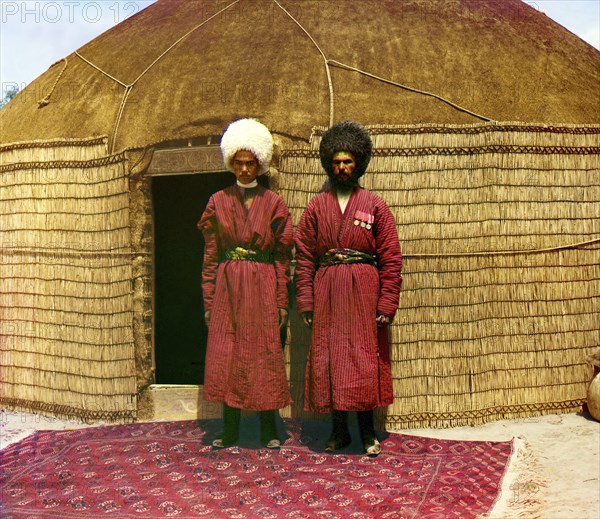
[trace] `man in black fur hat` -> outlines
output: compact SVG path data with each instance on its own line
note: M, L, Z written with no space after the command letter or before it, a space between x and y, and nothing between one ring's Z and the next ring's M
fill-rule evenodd
M332 412L332 433L325 446L326 451L337 451L352 443L347 423L348 411L356 411L364 450L367 454L376 456L381 449L374 427L373 410L393 403L393 396L389 346L389 327L398 306L401 281L401 254L394 217L382 198L359 186L359 179L366 171L371 156L372 142L365 128L355 122L345 121L332 126L323 136L320 147L320 159L329 179L322 191L311 200L302 216L296 232L296 272L297 306L305 323L312 328L312 343L306 370L304 409L320 412Z

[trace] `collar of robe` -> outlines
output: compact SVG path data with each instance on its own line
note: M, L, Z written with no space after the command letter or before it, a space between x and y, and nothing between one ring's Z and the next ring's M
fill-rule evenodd
M255 188L258 186L258 183L256 179L251 182L247 184L243 184L238 180L236 180L237 186L244 189Z

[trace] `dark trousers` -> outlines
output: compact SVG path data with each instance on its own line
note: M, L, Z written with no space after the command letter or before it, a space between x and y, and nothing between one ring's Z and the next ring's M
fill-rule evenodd
M241 415L241 410L238 408L231 407L224 403L223 406L223 422L224 426L223 433L223 443L228 444L235 443L239 437L239 430ZM268 410L259 412L261 428L261 441L267 442L273 439L277 438L275 410Z
M376 438L376 434L374 424L374 410L369 410L367 411L358 411L357 416L360 434L363 442ZM332 410L332 436L336 436L341 437L349 435L348 426L348 411Z

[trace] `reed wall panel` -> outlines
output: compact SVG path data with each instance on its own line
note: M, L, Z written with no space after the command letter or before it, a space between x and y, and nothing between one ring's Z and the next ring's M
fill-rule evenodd
M500 124L370 127L375 146L372 163L362 183L385 198L395 216L404 254L404 283L398 316L391 330L395 401L384 418L389 428L444 427L581 409L592 371L584 359L600 345L599 316L600 284L600 126L535 126L510 123ZM39 142L0 146L0 401L3 405L61 416L122 421L136 419L136 392L152 380L152 210L148 179L143 174L146 155L108 154L105 137L81 140ZM317 153L323 129L317 128L306 148L283 147L277 170L277 187L297 223L304 207L325 181ZM295 312L291 313L286 355L293 399L291 414L301 415L304 369L310 338Z
M463 126L409 126L369 128L374 142L373 159L361 183L384 198L394 214L404 255L404 281L399 310L391 331L395 402L387 411L387 427L445 427L481 423L492 420L580 410L593 372L584 359L600 346L600 126L567 126L545 127L512 123ZM283 151L279 173L280 193L288 203L296 226L307 202L320 188L326 178L317 155L323 129L316 128L308 148ZM293 387L302 386L304 362L293 350L307 352L309 338L295 329L292 320L290 372Z
M1 311L0 332L0 401L3 405L55 415L94 420L128 421L136 417L136 380L133 326L134 313L128 170L126 156L107 154L106 138L86 140L25 143L0 147L0 307Z

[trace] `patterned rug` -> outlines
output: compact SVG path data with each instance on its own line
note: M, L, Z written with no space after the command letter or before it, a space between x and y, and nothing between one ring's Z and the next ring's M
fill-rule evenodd
M514 442L461 441L443 440L391 433L382 440L383 451L376 459L363 455L357 440L343 453L329 454L321 450L328 433L328 424L285 419L279 426L289 435L280 450L267 450L257 443L258 420L243 418L244 436L238 446L214 451L209 444L221 427L218 421L161 422L95 427L64 431L40 431L0 451L1 518L6 519L66 517L162 518L335 518L403 518L472 518L488 513L498 498L502 482L514 450Z

